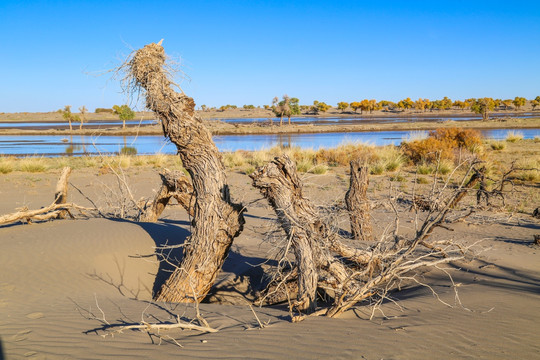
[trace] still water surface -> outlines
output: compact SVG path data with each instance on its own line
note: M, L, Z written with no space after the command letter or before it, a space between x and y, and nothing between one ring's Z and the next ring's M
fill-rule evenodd
M176 153L176 147L161 136L103 136L99 137L83 136L65 136L49 135L21 136L11 135L9 136L0 136L0 154L7 155L42 155L49 156L118 153L122 147L128 146L136 148L138 154L153 154L157 153L172 154ZM212 137L220 151L228 151L245 150L249 151L265 149L275 146L294 146L314 149L335 147L345 143L354 143L359 142L377 145L398 145L402 140L410 135L411 131L376 131L370 132L295 134L263 135L225 135ZM522 133L525 139L540 137L540 128L535 129L495 129L482 131L484 137L494 139L504 139L509 131L516 131Z

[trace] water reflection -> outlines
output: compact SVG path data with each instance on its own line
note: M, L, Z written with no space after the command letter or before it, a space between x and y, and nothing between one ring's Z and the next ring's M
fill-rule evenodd
M102 136L98 137L74 135L67 138L63 136L51 135L19 136L11 135L9 136L0 136L0 154L9 155L15 155L76 156L88 154L116 154L120 153L153 154L157 153L176 154L177 150L175 145L170 143L162 136ZM329 133L257 135L225 135L212 137L220 151L252 150L259 150L276 146L310 148L314 149L335 147L345 143L365 143L379 146L391 144L397 145L411 132L407 131L381 131L373 132ZM509 131L517 131L523 134L525 139L530 139L540 135L540 129L492 129L481 131L485 137L495 139L504 139Z

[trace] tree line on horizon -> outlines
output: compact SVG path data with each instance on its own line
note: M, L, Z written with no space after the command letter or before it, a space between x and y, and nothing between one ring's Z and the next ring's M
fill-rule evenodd
M421 112L430 111L430 112L457 109L464 111L469 110L475 113L482 115L483 120L489 119L489 113L495 110L507 110L512 106L518 111L529 102L533 110L540 106L540 95L534 99L528 100L523 97L516 97L513 99L494 99L489 97L479 98L470 98L463 100L453 100L447 97L439 100L432 100L425 98L420 98L417 100L413 100L409 97L396 102L385 100L366 99L349 103L344 101L338 102L336 108L343 113L348 109L357 114L359 109L361 114L367 112L371 113L378 110L387 111L398 111L405 112L413 109ZM292 115L299 115L303 113L310 114L317 114L326 112L333 107L325 103L315 100L312 105L299 105L299 99L284 94L281 100L277 97L274 98L271 105L263 105L263 109L272 111L278 117L280 117L280 126L283 122L283 117L288 117L290 124L290 119ZM228 104L217 108L204 105L200 107L202 111L219 111L223 112L229 109L238 109L238 106ZM243 109L248 110L257 108L253 105L244 105Z

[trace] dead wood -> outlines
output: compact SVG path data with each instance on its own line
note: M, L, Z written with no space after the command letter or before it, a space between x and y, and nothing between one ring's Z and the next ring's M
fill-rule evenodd
M163 169L160 173L162 184L159 190L153 199L145 201L140 207L141 211L138 217L138 221L143 222L156 222L172 198L176 199L179 204L184 207L190 216L194 216L194 207L193 207L195 200L193 194L193 187L188 177L179 171L171 171L167 169Z
M71 167L64 167L61 173L61 175L57 183L55 194L55 199L54 204L62 204L66 203L67 199L68 187L68 180L71 173ZM61 210L56 218L65 218L66 214L68 214L68 210Z
M70 211L73 210L77 210L82 213L87 212L96 212L96 209L83 207L72 203L66 203L68 190L68 179L72 169L66 166L62 171L61 175L57 184L53 202L49 206L34 210L30 210L25 207L13 213L0 216L0 225L10 224L21 220L30 223L34 221L45 221L55 219L62 219L66 217L66 214L73 218L74 218Z
M258 188L273 208L283 229L286 233L295 256L295 268L290 272L293 276L297 270L297 276L298 290L297 299L292 305L296 310L321 314L317 309L316 296L317 289L322 289L332 300L330 307L324 310L324 315L332 317L339 315L362 300L377 296L382 300L395 282L405 278L415 280L415 272L418 268L427 266L435 267L441 264L462 258L467 249L451 241L436 244L441 246L431 246L429 250L417 250L418 245L423 244L436 227L441 226L447 214L462 198L474 181L464 181L439 206L437 211L431 210L423 224L412 239L405 239L397 235L399 223L396 219L394 233L384 233L378 243L370 247L366 244L354 247L346 245L337 233L324 223L313 204L303 196L301 182L297 174L295 164L285 155L276 159L252 173L253 185ZM285 281L270 283L271 287L266 292L267 296L275 294L280 300L291 288L289 279L285 276ZM278 292L280 283L283 289Z
M371 207L370 203L367 198L367 191L369 183L369 177L368 179L369 169L367 166L363 166L360 160L355 160L350 163L351 176L350 177L350 186L345 196L345 202L350 217L351 231L354 239L358 240L369 241L373 241L373 232L370 213Z
M213 142L210 134L195 111L195 103L192 98L181 92L177 92L172 89L173 83L166 68L166 55L161 44L152 43L136 51L126 65L128 75L126 79L127 85L134 91L144 89L147 108L153 111L160 119L165 136L176 145L184 167L190 175L195 201L193 208L192 234L185 244L183 260L156 295L156 300L180 302L196 302L202 300L211 288L226 257L233 240L242 231L244 222L241 205L233 203L230 198L224 167L220 153Z

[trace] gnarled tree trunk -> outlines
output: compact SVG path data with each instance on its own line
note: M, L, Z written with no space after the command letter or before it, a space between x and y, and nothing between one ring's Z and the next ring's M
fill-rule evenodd
M160 175L162 181L162 185L160 189L152 200L149 200L140 206L142 211L139 215L138 221L145 222L156 222L168 204L171 198L175 198L180 205L184 207L190 216L193 217L194 213L194 204L195 200L193 192L193 187L187 177L179 171L171 171L164 168Z
M362 165L360 160L353 160L350 164L351 175L350 180L350 186L345 197L346 206L350 217L351 231L354 239L359 240L369 241L373 240L373 233L370 212L370 204L366 195L369 182L368 173L369 175L369 168Z
M157 114L161 121L164 133L177 147L179 155L185 168L191 176L195 201L193 208L192 233L185 243L183 260L156 295L156 300L179 302L192 302L202 300L211 288L224 261L234 238L239 235L243 228L244 221L242 213L242 206L231 202L221 155L212 140L210 132L203 126L201 119L194 113L195 104L192 98L182 93L175 92L171 87L173 83L164 69L166 56L161 43L147 45L135 52L128 64L129 71L132 81L131 85L143 88L146 92L146 106Z

